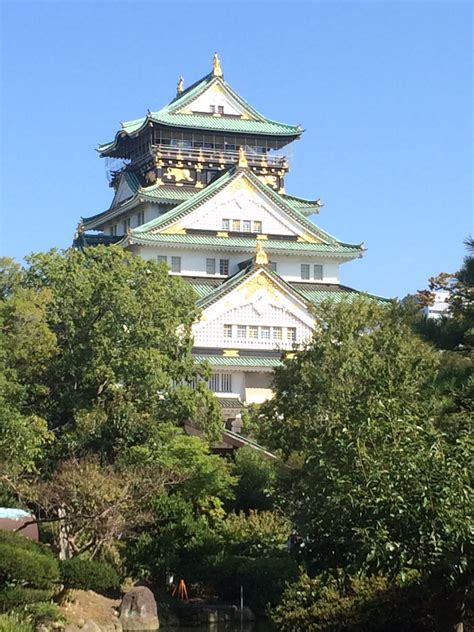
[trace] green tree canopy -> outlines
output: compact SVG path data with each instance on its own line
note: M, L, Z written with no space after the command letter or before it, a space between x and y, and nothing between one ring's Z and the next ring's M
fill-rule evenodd
M414 334L402 308L396 304L381 306L366 298L355 302L324 305L318 313L320 328L303 350L275 373L275 398L263 408L263 434L286 455L299 450L301 467L294 472L293 484L287 492L287 504L308 544L313 567L319 570L341 567L350 572L384 572L392 576L413 569L447 587L465 583L469 574L468 563L473 551L474 523L471 480L472 438L466 426L458 426L456 439L442 431L438 416L443 414L434 387L439 370L440 354Z

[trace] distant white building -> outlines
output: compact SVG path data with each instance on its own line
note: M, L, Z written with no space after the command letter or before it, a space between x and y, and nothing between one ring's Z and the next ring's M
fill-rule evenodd
M433 304L423 308L423 312L426 317L436 319L440 318L443 315L447 315L447 311L449 308L449 292L445 290L434 292L435 299Z

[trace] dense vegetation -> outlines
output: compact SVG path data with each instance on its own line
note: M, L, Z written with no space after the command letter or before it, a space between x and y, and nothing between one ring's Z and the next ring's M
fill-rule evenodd
M432 279L431 288L447 287L451 302L449 316L433 322L421 316L418 304L432 299L427 292L401 303L378 304L369 299L318 306L318 328L306 347L274 373L275 399L248 414L244 427L279 457L271 461L256 450L244 447L232 460L218 457L209 449L222 423L218 405L207 387L207 371L192 360L190 328L196 316L194 293L181 279L169 276L165 266L143 261L115 247L32 255L25 269L6 259L0 269L0 368L0 504L30 509L38 519L44 545L31 543L20 535L3 534L0 539L0 609L12 615L0 620L6 630L17 615L34 622L53 616L51 600L61 600L69 587L108 591L124 579L146 580L163 596L168 575L186 579L194 594L236 601L243 584L247 603L260 612L268 611L278 630L449 630L465 619L471 595L474 524L472 486L473 305L474 265L471 254L458 274ZM183 432L185 421L201 429L202 439Z

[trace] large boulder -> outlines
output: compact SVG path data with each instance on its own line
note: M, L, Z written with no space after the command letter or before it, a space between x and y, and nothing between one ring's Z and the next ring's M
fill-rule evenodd
M124 595L120 608L120 620L124 632L131 631L138 631L159 630L159 622L156 603L154 596L151 590L145 587L138 586L133 588Z

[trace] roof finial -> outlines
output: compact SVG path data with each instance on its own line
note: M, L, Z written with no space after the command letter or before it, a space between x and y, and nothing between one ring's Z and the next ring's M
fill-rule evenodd
M177 95L181 94L184 90L184 80L182 76L180 76L177 85Z
M217 52L214 53L213 62L213 68L212 73L214 77L223 77L223 74L219 57L218 56Z
M248 167L248 161L243 147L241 146L239 147L238 162L238 166L241 167Z
M264 249L261 241L257 240L256 245L256 250L255 263L258 265L267 265L268 263L268 258L267 254Z

